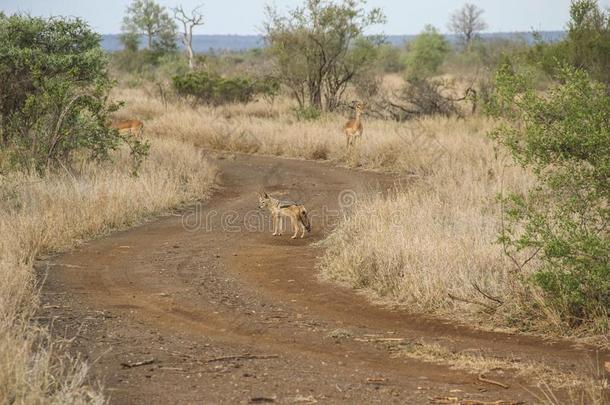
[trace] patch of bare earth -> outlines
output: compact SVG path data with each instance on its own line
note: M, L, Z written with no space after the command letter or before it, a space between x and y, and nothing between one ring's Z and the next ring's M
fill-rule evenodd
M608 353L596 353L592 348L516 335L478 331L452 322L433 320L398 309L377 307L351 289L320 281L314 269L323 249L316 244L334 227L341 191L352 190L358 195L389 188L394 178L333 168L326 164L261 157L234 156L218 160L221 188L208 203L174 216L86 244L81 249L40 264L38 269L48 277L43 290L44 316L52 325L55 334L74 339L72 350L91 362L92 378L100 380L111 403L466 403L470 404L540 402L541 375L522 373L520 364L534 364L586 379L595 377L591 367L609 360ZM267 215L262 222L256 211L256 191L262 189L303 201L312 215L313 233L303 240L271 236ZM481 365L465 362L467 353L498 362ZM568 399L568 392L559 387L553 395ZM438 354L421 348L438 347Z

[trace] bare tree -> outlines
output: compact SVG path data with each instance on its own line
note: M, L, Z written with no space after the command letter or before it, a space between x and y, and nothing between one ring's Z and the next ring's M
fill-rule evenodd
M194 68L194 53L192 45L193 33L194 26L199 26L204 24L203 19L203 15L199 10L203 5L199 5L190 12L190 15L185 12L182 5L181 5L173 9L175 18L183 24L183 32L181 36L182 43L185 45L188 55L189 67L192 71Z
M472 42L478 32L484 30L488 27L486 23L482 18L483 10L472 4L466 3L463 7L455 11L450 17L448 25L449 30L461 36L464 42L466 49L470 50Z

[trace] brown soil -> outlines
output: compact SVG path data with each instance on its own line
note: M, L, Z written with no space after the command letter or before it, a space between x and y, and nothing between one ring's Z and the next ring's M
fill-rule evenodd
M321 163L239 155L215 159L220 169L220 187L209 202L177 214L89 243L75 251L46 261L43 292L43 318L52 319L55 334L74 339L72 350L91 362L93 380L100 381L111 403L387 403L428 404L433 397L456 397L486 401L507 400L534 403L535 381L518 378L509 370L495 370L486 376L510 386L506 389L478 380L476 375L395 355L404 347L420 341L436 343L455 351L470 350L499 357L536 360L562 370L580 372L608 354L596 355L592 349L511 334L483 332L464 326L413 315L404 310L378 307L350 289L318 280L315 263L323 248L313 245L327 234L334 221L321 221L321 211L338 208L340 191L352 190L358 193L385 190L393 180L380 175L339 169ZM256 225L256 191L263 189L304 201L313 216L313 232L302 240L291 240L289 232L274 238L267 229L244 229L244 218ZM124 365L152 359L153 363L131 368ZM398 343L386 339L405 338Z

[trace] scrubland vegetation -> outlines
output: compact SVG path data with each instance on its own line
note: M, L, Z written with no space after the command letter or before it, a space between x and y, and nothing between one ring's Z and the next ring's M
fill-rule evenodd
M610 125L609 78L610 19L593 0L574 1L566 39L556 43L528 43L517 40L483 42L475 35L484 25L481 10L464 8L451 17L451 26L463 40L452 45L432 25L401 50L362 35L367 27L384 22L382 10L361 11L361 2L308 2L285 16L270 8L266 31L269 48L237 54L195 55L186 59L171 40L177 28L166 13L159 19L158 36L148 35L148 49L138 49L138 37L147 28L138 26L145 2L134 1L125 22L124 51L107 56L99 49L98 38L81 22L1 16L0 27L2 66L0 70L0 130L3 138L0 150L0 350L0 395L12 403L102 401L94 389L83 385L86 366L58 355L46 329L31 321L37 306L37 281L32 268L36 255L67 249L82 240L137 223L146 217L206 196L215 173L196 148L330 161L344 167L395 173L401 181L386 195L362 196L323 244L326 250L319 267L323 276L369 292L375 300L403 304L414 311L495 327L553 335L576 336L607 346L609 333L610 282L608 216ZM365 100L364 135L354 150L347 154L340 124L351 114L350 101ZM109 121L140 118L145 124L145 140L108 129ZM478 23L468 28L460 24L461 12L476 15ZM316 31L311 20L322 15L328 29ZM55 43L36 32L57 32Z
M257 53L207 57L200 68L203 73L221 68L228 79L251 78L242 91L251 98L252 84L274 71L283 91L260 91L256 102L236 104L229 102L197 103L198 90L207 100L219 100L209 82L192 83L190 95L171 85L188 76L186 65L173 64L174 74L153 77L145 85L129 86L129 74L113 97L128 101L120 117L137 116L147 120L148 136L164 138L169 134L194 145L214 149L331 161L343 166L400 173L407 179L388 196L364 199L325 243L327 250L321 270L328 277L371 291L380 299L403 303L419 311L476 320L481 324L544 333L608 339L607 262L607 180L606 165L608 105L607 86L599 65L608 66L602 57L608 36L608 18L593 1L574 2L566 39L558 43L529 45L519 40L481 43L473 32L461 32L463 42L452 47L434 27L429 27L403 50L389 49L372 41L359 42L359 30L384 20L380 10L354 14L342 4L316 11L314 2L283 17L272 10L268 24L271 62L260 61ZM347 154L339 123L351 114L349 100L366 100L365 135L355 150ZM311 15L337 16L328 28L346 42L332 40L332 35L300 43L298 32L307 29ZM307 61L295 62L291 44L311 49ZM565 180L566 173L583 175L578 186ZM316 46L336 56L329 61L320 59ZM585 56L578 51L585 42L596 49ZM336 74L339 66L350 80ZM114 68L121 69L120 54ZM481 16L480 10L463 10Z
M35 326L30 318L38 308L37 292L40 285L33 268L36 257L42 254L57 252L70 248L84 240L140 223L147 217L163 213L170 208L200 199L208 194L214 178L214 170L193 147L169 139L151 143L151 154L143 164L137 177L131 175L129 151L123 149L113 156L112 162L101 164L84 161L74 163L75 167L72 171L41 174L16 172L3 176L0 186L0 283L3 287L0 293L0 357L3 366L0 375L0 396L15 403L31 403L48 402L63 403L85 401L101 402L94 389L81 385L85 382L86 366L65 357L60 342L49 343L48 330Z
M104 93L92 94L85 104L71 103L74 98L69 94L84 94L89 87L60 73L49 77L50 88L35 79L28 85L22 71L22 93L14 89L9 93L14 104L5 103L2 107L12 107L21 100L26 107L18 111L16 116L4 115L2 159L0 178L0 340L0 403L104 403L97 389L86 384L87 365L65 355L62 342L51 339L47 327L39 326L32 318L39 307L38 292L44 274L36 275L33 267L38 256L68 249L87 239L103 235L113 230L135 225L150 217L186 203L198 200L208 195L215 176L215 170L192 145L168 138L147 143L104 131L108 131L89 110L98 107L104 109ZM0 20L0 33L9 27L26 31L34 25L45 26L46 21L15 18ZM41 53L37 54L40 70L71 57L69 51L50 60ZM95 50L95 41L91 40L91 53L85 57L97 59L103 64L102 53ZM46 126L51 122L57 122L58 117L63 119L63 126ZM35 113L28 110L29 105L37 105ZM10 62L18 62L18 54L14 55ZM21 120L19 129L14 127L16 120ZM64 28L71 24L54 22ZM3 81L3 85L11 86L16 83ZM77 36L66 39L78 43ZM11 43L4 42L3 53ZM23 46L23 53L33 50ZM59 105L44 104L52 100ZM81 29L78 22L72 28ZM32 69L33 76L41 73ZM32 127L23 126L32 122ZM3 59L5 68L8 60Z

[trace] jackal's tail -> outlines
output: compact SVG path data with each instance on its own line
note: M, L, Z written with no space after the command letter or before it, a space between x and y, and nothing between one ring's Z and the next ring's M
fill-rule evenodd
M309 232L311 232L311 224L306 210L304 207L300 207L299 214L299 221L304 225L305 229Z

